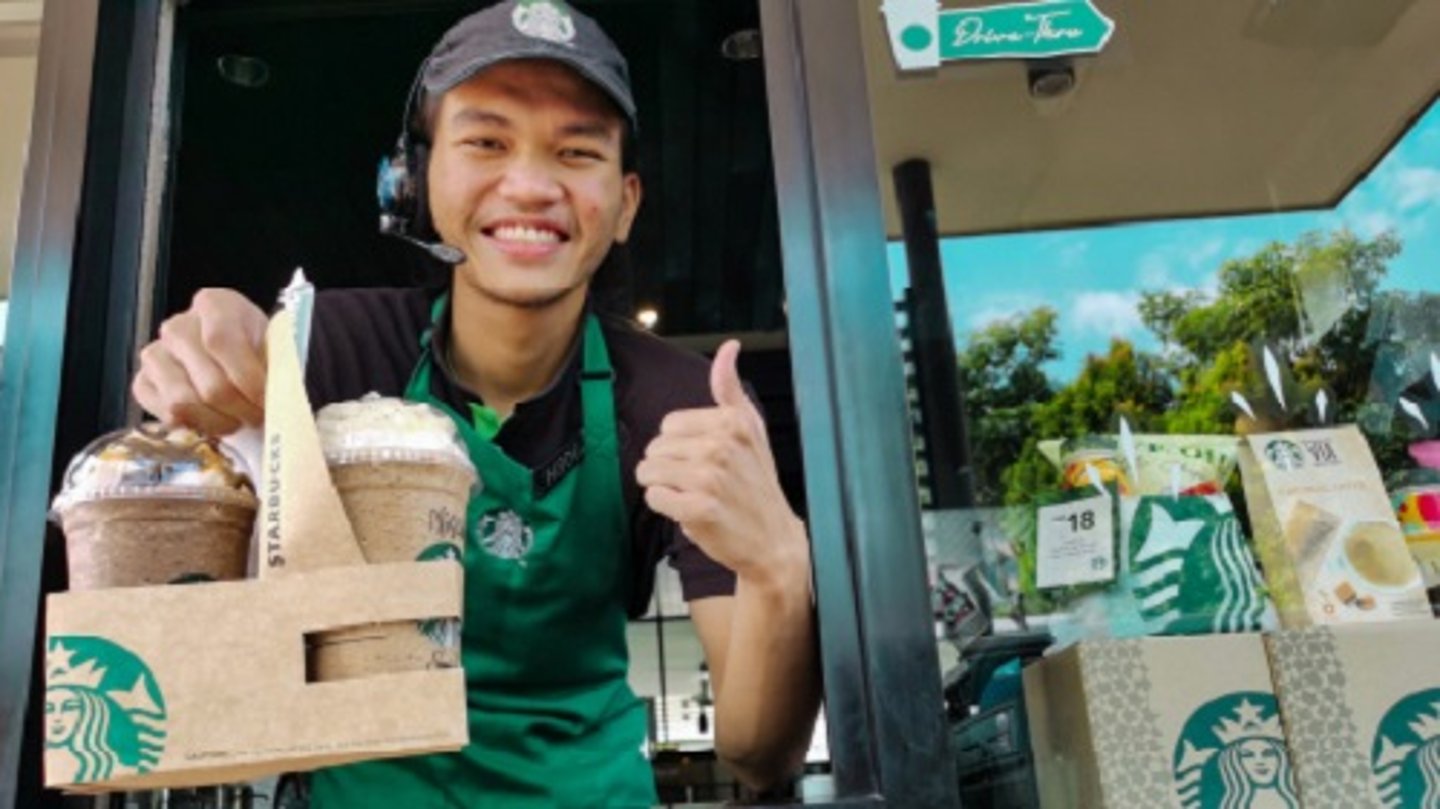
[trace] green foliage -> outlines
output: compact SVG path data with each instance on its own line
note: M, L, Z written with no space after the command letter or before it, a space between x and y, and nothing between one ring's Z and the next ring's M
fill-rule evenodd
M1089 356L1076 380L1060 387L1046 375L1043 364L1060 357L1056 310L1044 307L992 324L974 334L959 358L961 386L966 393L972 456L975 462L978 503L1020 505L1058 487L1058 473L1036 450L1040 440L1114 431L1122 415L1135 431L1180 434L1229 434L1236 431L1236 413L1230 395L1237 390L1274 418L1270 426L1303 423L1301 409L1325 388L1337 421L1353 421L1367 397L1375 350L1365 342L1366 327L1375 293L1402 244L1392 233L1365 240L1344 229L1329 233L1308 233L1290 244L1275 241L1250 256L1222 263L1214 290L1144 291L1139 304L1140 319L1164 346L1160 353L1141 352L1125 340L1114 340L1105 356ZM1301 277L1323 280L1345 312L1324 334L1310 321L1296 280ZM1279 413L1255 369L1257 347L1268 344L1293 376L1287 387L1288 414ZM1372 439L1383 466L1399 457L1400 442Z
M1024 451L1036 410L1054 394L1042 364L1058 358L1056 311L1048 307L1041 307L1024 314L996 322L973 334L968 345L958 358L961 390L966 392L966 408L971 420L969 431L972 455L978 462L974 467L978 502L993 503L1001 499L1002 473L1009 463Z

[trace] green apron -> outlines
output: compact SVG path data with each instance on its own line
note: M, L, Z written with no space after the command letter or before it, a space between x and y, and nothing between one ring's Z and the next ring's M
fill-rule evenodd
M430 392L433 367L429 330L422 341L422 356L407 387L405 398L434 405L453 417L480 475L484 489L468 505L462 657L466 678L470 745L461 752L364 763L318 771L312 781L316 809L353 809L357 807L630 807L656 804L652 771L642 753L648 721L643 706L629 688L625 605L629 574L629 535L622 494L611 367L598 319L591 315L584 321L582 390L584 458L555 485L537 498L531 470L513 460ZM446 303L443 296L433 309L436 320Z

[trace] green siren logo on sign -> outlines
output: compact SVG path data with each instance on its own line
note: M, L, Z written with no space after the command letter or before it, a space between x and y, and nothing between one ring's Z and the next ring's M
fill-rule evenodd
M1379 726L1372 748L1372 767L1377 795L1386 809L1400 809L1404 807L1440 807L1440 689L1430 689L1412 694L1400 700L1386 713Z
M948 10L942 11L937 0L884 0L882 7L897 64L903 70L934 69L943 61L987 59L1033 59L1095 53L1106 47L1116 25L1089 0L1054 0Z
M54 636L48 641L46 658L45 727L45 765L49 774L64 783L83 783L109 779L121 775L143 773L153 769L163 753L167 715L163 696L149 668L133 653L103 638L83 636Z
M1238 692L1221 697L1202 706L1186 722L1174 755L1175 786L1182 807L1188 809L1301 809L1278 715L1278 704L1273 694L1261 692Z

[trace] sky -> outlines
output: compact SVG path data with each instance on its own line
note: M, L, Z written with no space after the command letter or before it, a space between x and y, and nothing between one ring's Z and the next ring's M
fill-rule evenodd
M1047 304L1060 311L1060 358L1046 368L1057 381L1073 380L1088 353L1104 354L1112 337L1128 338L1141 348L1157 348L1156 340L1142 326L1137 308L1141 290L1214 289L1219 268L1225 260L1249 256L1271 241L1289 242L1309 230L1331 231L1344 225L1363 238L1392 228L1402 241L1403 253L1391 262L1384 289L1440 291L1440 105L1433 105L1370 174L1336 208L1324 211L1194 219L1036 233L944 239L940 245L945 284L957 344L964 347L970 333L994 321ZM892 287L898 297L907 283L903 244L893 241L888 247Z

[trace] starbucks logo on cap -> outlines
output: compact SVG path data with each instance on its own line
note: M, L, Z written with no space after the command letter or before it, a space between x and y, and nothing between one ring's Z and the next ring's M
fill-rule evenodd
M523 562L533 545L534 537L533 531L514 510L505 510L483 516L479 522L478 529L481 548L490 555L497 558Z
M48 641L46 658L45 727L45 765L49 776L65 783L86 783L153 770L164 750L167 715L163 695L148 666L133 653L107 639L85 636L54 636Z
M1278 809L1299 809L1300 805L1274 695L1262 692L1236 692L1202 705L1187 721L1174 754L1174 773L1176 790L1184 809L1235 809L1257 807L1274 807Z
M1400 700L1386 713L1379 726L1373 743L1371 761L1377 795L1386 808L1440 806L1440 689L1431 689L1412 694Z
M572 17L561 4L552 0L520 0L512 14L512 23L517 30L531 37L565 45L571 44L576 36L576 31Z

